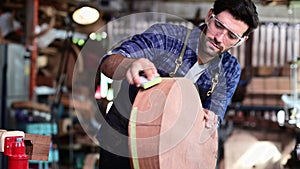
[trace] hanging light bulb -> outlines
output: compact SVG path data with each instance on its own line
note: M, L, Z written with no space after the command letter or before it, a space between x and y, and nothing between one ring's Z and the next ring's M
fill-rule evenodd
M91 24L95 22L99 19L100 15L99 11L96 9L92 7L88 6L84 6L77 9L73 12L72 17L73 21L77 23L78 24L83 25L87 25Z

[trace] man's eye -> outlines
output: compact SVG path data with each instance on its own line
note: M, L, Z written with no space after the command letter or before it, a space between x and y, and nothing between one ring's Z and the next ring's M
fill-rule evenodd
M227 34L229 34L229 38L233 40L239 39L238 38L234 33L230 32Z
M224 27L221 23L216 20L215 21L215 27L219 29L224 29Z

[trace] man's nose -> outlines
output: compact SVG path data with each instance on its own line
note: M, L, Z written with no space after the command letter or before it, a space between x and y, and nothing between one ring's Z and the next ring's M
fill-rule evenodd
M215 38L220 42L225 40L227 34L227 30L225 29L221 30L220 29L217 33L216 31L216 37Z

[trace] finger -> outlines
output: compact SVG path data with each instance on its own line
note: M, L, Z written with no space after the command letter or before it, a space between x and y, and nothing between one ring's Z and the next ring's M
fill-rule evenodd
M157 70L155 66L152 62L147 59L143 58L142 58L133 62L127 72L127 78L130 84L131 84L135 85L139 87L141 85L140 82L140 72L143 72L143 76L145 76L148 80L152 80L154 77L155 76L159 76L157 72Z
M139 73L140 72L143 70L143 66L139 63L139 60L138 60L134 62L133 62L130 68L128 69L127 74L128 79L130 84L135 85L138 87L140 86Z
M204 120L207 121L209 120L209 115L205 113L204 116Z
M144 60L143 63L143 71L144 75L147 79L151 80L155 77L159 76L159 75L155 66L152 62L148 60Z
M139 69L133 67L129 69L126 74L127 82L128 80L129 84L134 85L138 87L140 86L139 73L138 74L139 70L138 72Z
M130 85L133 85L134 84L133 79L133 78L130 71L127 71L126 74L126 78Z
M140 87L141 83L140 82L140 76L136 75L138 76L134 76L133 79L133 83L138 87Z
M202 109L204 110L204 120L208 121L209 119L209 117L210 111L206 109Z
M142 58L140 59L139 59L132 64L131 75L132 73L133 80L135 84L139 85L140 83L140 72L143 72L143 76L144 76L150 80L149 78L152 78L151 75L152 77L151 72L154 70L150 70L154 68L155 68L154 64L147 59Z
M144 74L147 79L152 80L156 77L160 76L159 75L157 72L156 68L154 66L153 68L149 68L144 70Z
M207 114L208 116L208 120L206 122L206 126L207 128L211 128L216 125L217 119L217 114L216 116L214 112L213 114L213 112L208 110L209 113Z

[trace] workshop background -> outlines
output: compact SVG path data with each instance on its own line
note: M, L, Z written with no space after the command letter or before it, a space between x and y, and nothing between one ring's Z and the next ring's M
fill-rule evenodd
M114 99L113 81L96 71L100 57L125 38L144 30L156 21L166 22L188 26L198 25L202 23L207 12L212 6L213 0L61 0L0 0L0 23L0 129L11 131L19 130L29 134L49 136L48 160L29 160L29 168L36 169L58 168L63 169L82 169L97 168L99 157L99 148L96 138L97 129L101 126L101 113L105 113ZM300 0L255 0L260 18L260 23L259 27L244 44L230 51L238 58L243 70L240 82L228 110L224 123L220 128L219 132L221 144L218 165L218 169L300 169L300 115L298 95L300 76L299 68L300 58ZM88 16L81 16L76 20L76 9L87 6L97 9L88 12ZM0 168L7 169L7 157L0 152Z

